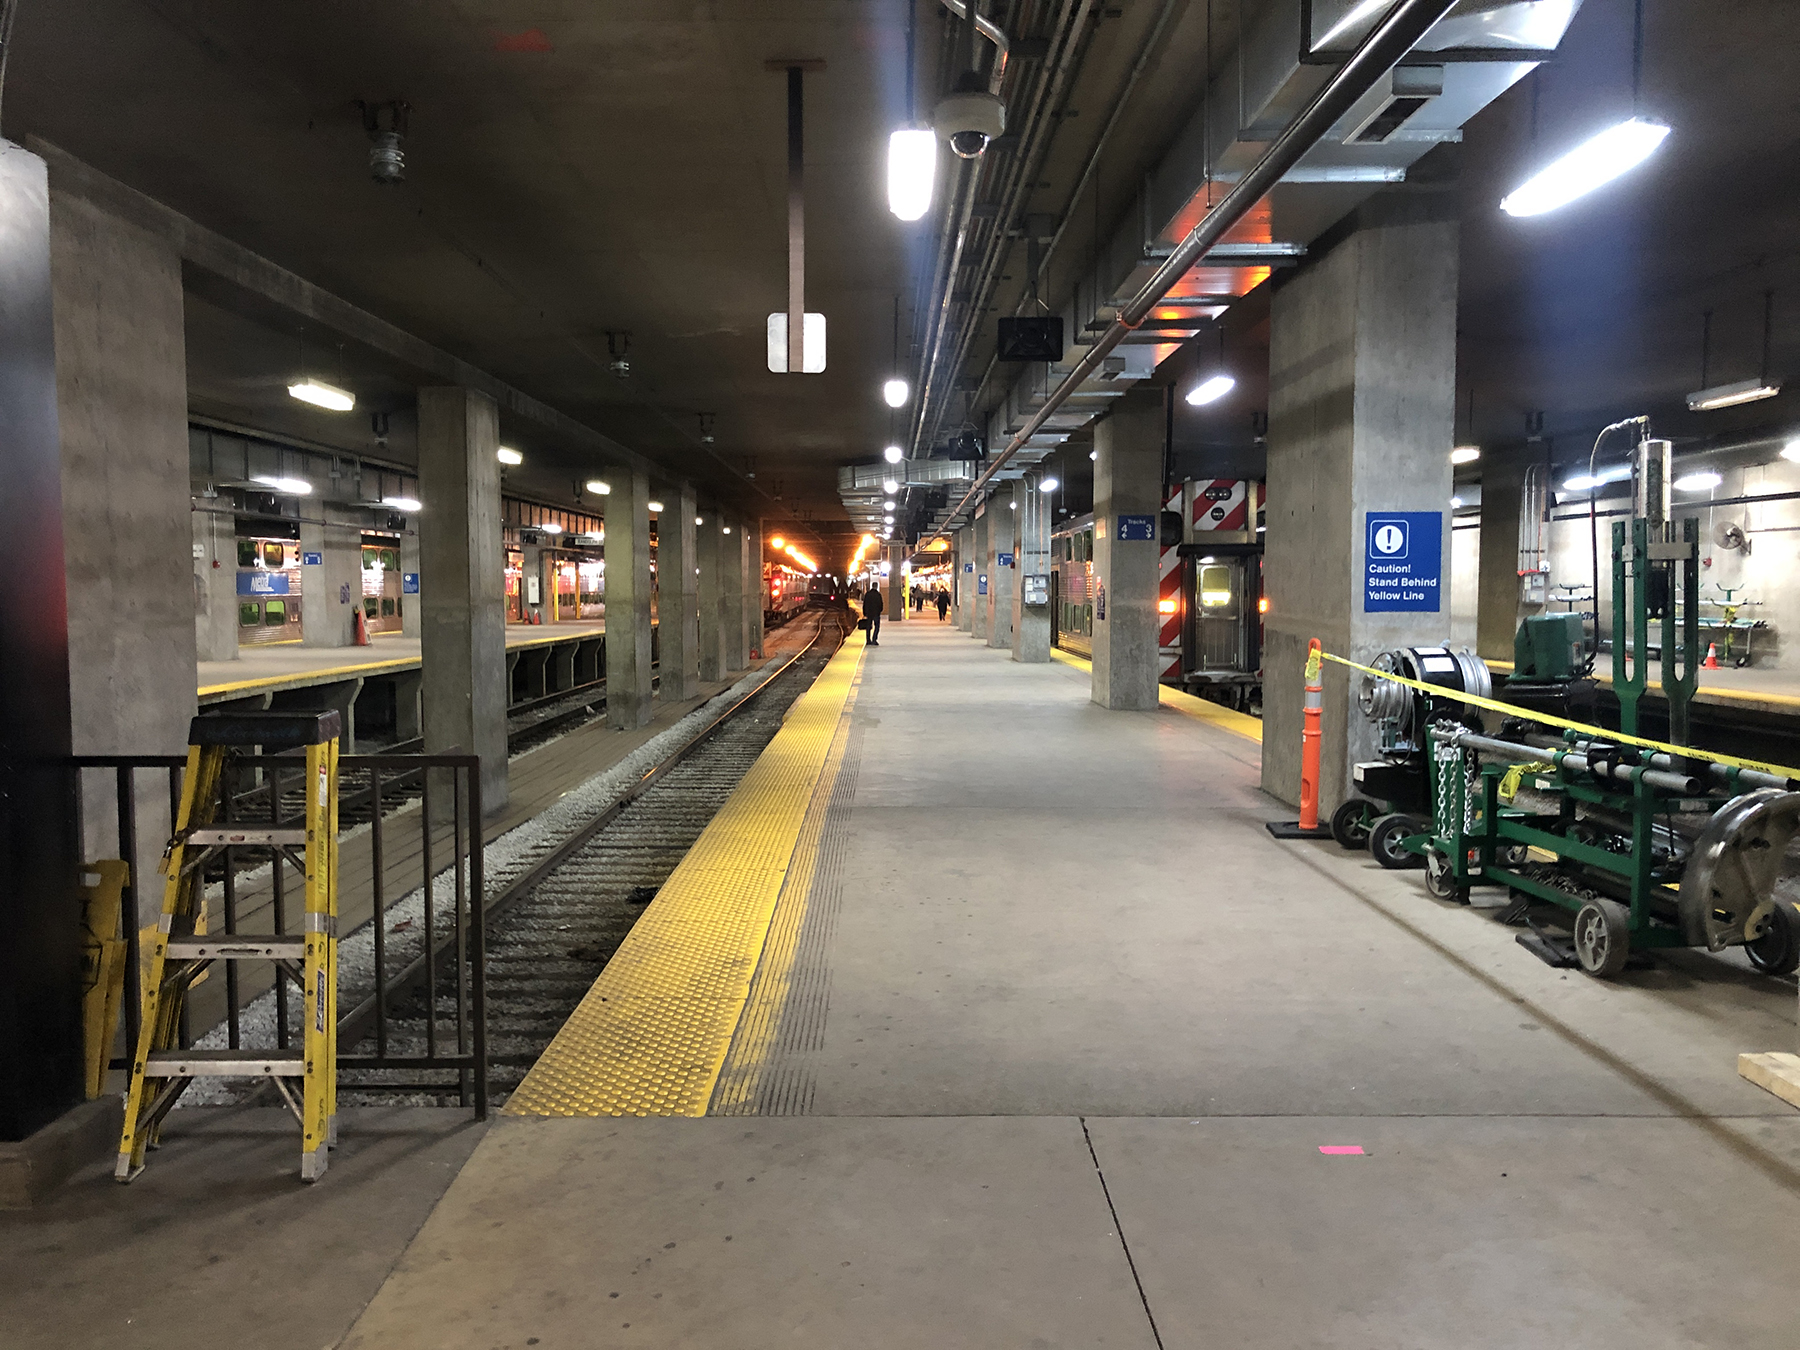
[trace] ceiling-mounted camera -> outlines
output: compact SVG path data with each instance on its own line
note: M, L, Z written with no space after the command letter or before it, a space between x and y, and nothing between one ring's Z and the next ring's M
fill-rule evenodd
M377 183L392 184L405 181L405 158L403 146L408 127L409 105L404 101L392 100L378 103L359 102L367 134L371 144L368 161L371 178Z
M934 113L933 125L939 136L946 140L955 154L964 159L975 159L983 153L992 139L1005 132L1005 105L997 95L988 91L983 77L977 71L967 70L959 76L955 89L938 103Z

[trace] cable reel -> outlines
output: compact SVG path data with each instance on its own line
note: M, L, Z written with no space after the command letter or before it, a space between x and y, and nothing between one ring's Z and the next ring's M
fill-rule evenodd
M1433 696L1397 682L1365 674L1358 695L1358 707L1381 729L1383 753L1393 759L1421 752L1425 731L1433 717ZM1454 652L1448 646L1398 648L1380 653L1369 664L1372 669L1441 687L1447 691L1491 699L1493 690L1491 674L1483 659L1465 647Z

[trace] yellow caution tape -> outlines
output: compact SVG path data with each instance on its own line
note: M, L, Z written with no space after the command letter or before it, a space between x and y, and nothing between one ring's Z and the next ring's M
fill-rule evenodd
M1325 653L1323 658L1337 664L1434 695L1522 719L1588 734L1609 744L1625 744L1667 753L1680 758L1697 759L1733 767L1750 769L1792 780L1800 780L1800 770L1778 764L1661 742L1530 710L1496 700L1453 690L1373 668L1330 653Z

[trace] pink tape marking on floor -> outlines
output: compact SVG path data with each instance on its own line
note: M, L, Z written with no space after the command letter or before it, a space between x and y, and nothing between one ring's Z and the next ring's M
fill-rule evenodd
M1364 1149L1357 1145L1320 1145L1319 1152L1326 1155L1364 1155Z

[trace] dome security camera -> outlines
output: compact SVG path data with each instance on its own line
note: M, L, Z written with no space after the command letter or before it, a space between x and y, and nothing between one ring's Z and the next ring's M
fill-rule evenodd
M933 125L939 136L946 140L955 154L964 159L979 158L992 139L1003 134L1005 129L1005 105L998 96L986 90L979 75L971 70L959 77L957 87L939 102L934 112Z

